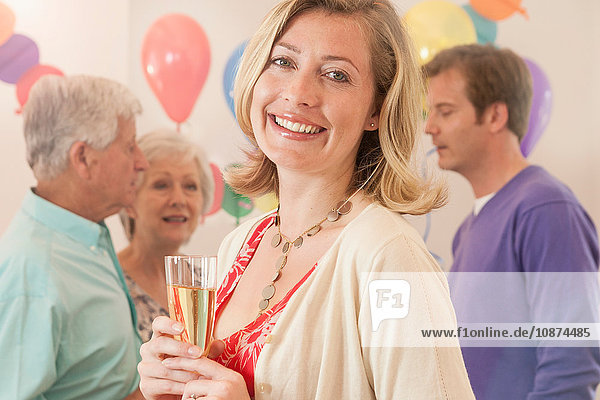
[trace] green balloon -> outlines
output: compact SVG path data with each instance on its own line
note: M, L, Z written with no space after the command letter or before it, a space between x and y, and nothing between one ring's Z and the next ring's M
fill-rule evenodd
M254 206L251 200L248 198L235 192L229 185L225 183L224 188L224 192L223 199L221 205L223 209L229 214L236 218L236 224L239 224L239 219L249 214L253 210Z
M497 34L497 26L496 22L490 20L484 17L479 14L468 4L462 6L464 10L468 13L474 25L476 30L477 38L478 43L483 44L490 43L494 44Z

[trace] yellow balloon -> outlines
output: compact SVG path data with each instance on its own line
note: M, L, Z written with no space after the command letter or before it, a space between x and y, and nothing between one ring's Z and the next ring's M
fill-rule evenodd
M462 7L443 0L428 0L415 5L403 16L418 51L422 64L428 63L440 50L463 44L475 43L477 39L476 31L473 23L467 12Z
M267 212L272 210L276 208L278 204L278 200L274 193L271 192L258 198L254 199L254 203L257 208L263 212Z

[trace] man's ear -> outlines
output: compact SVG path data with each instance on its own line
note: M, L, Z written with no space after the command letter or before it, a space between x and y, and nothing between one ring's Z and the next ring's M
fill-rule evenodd
M486 111L485 120L488 124L493 132L497 132L501 131L507 127L508 119L508 109L506 103L501 102L497 102L490 105Z
M125 211L129 217L130 218L135 220L137 217L137 215L134 208L130 206L124 208Z
M69 161L71 165L74 170L81 178L86 180L91 178L91 174L90 167L92 163L93 158L91 154L91 148L85 143L81 141L76 141L71 147L69 151Z

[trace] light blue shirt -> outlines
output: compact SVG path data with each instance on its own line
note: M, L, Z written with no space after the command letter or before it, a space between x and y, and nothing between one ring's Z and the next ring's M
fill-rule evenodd
M108 230L103 223L95 223L45 200L29 191L26 195L21 208L0 240L0 399L36 399L61 400L78 399L93 400L122 399L135 390L139 382L136 367L139 360L140 337L135 328L136 320L135 308L127 290Z

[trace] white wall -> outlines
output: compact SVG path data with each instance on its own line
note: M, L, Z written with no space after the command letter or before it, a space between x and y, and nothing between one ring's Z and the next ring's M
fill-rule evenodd
M166 13L181 12L195 18L205 30L211 44L212 60L209 76L189 119L181 130L205 147L211 161L222 167L241 158L239 147L246 144L227 107L221 88L222 75L226 61L235 47L250 36L275 0L231 1L213 2L193 0L85 0L1 0L16 13L16 32L32 37L40 48L40 62L58 67L67 74L83 73L101 75L127 84L141 100L146 113L138 120L138 132L143 133L159 127L176 127L165 114L143 77L140 60L140 50L143 36L152 22ZM554 93L554 108L549 126L530 158L532 162L542 165L572 188L596 223L600 223L600 169L596 164L600 148L600 30L597 26L600 18L600 3L596 0L575 0L571 2L524 0L523 5L529 10L529 21L518 15L498 23L497 45L511 47L517 52L537 62L548 74ZM0 158L2 162L1 182L0 233L4 231L18 207L25 190L35 182L25 162L21 117L14 114L16 107L15 86L0 82ZM462 177L449 172L448 177L451 187L451 200L449 206L433 214L431 235L428 243L432 250L444 259L449 268L451 239L459 223L471 208L472 194L469 186ZM184 250L192 253L215 252L222 237L235 226L235 220L222 210L215 215L208 217ZM125 243L120 227L113 217L109 222L117 247L123 247ZM415 0L395 1L404 11L419 2ZM412 219L419 230L424 227L423 219ZM454 1L461 6L468 1Z
M92 1L60 0L2 0L16 15L15 33L20 33L34 40L39 48L40 56L40 63L55 66L67 74L89 74L103 76L128 84L130 56L129 43L129 3L121 0ZM33 176L25 160L25 147L22 132L22 118L14 113L19 106L16 96L16 85L0 82L0 157L2 161L0 201L0 232L4 232L19 206L27 188L36 184Z
M597 161L600 155L600 30L600 3L596 0L575 0L570 2L531 0L522 2L530 17L529 21L517 14L506 20L498 22L498 36L496 42L499 46L505 46L534 61L546 72L553 90L554 100L551 120L541 139L529 158L532 163L542 165L571 188L591 216L597 226L600 222L600 168ZM464 178L454 173L448 173L451 189L450 204L433 216L432 236L428 243L433 251L441 254L448 265L451 259L450 242L452 235L466 214L470 211L473 197L470 187ZM455 4L466 4L462 0Z

